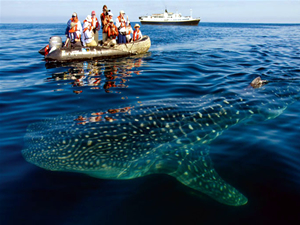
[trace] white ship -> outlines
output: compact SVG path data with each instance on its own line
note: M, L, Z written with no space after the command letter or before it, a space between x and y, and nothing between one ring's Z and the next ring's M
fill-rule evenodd
M191 15L189 16L183 16L179 13L169 13L166 9L165 12L161 14L153 14L150 16L143 16L139 17L140 22L143 24L163 25L198 25L200 21L200 18L193 18L192 15L192 9L191 11Z

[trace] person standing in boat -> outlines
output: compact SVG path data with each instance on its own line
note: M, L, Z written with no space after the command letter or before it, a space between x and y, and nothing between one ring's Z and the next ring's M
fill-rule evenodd
M92 21L91 25L93 30L94 35L94 39L96 42L97 43L98 43L99 35L98 31L100 30L100 25L98 19L97 19L95 11L92 11L91 16Z
M106 42L104 42L104 45L107 45L112 46L116 44L116 38L119 34L117 27L114 24L113 20L112 18L109 22L109 25L108 25L106 30L105 30L107 33L108 37Z
M71 43L75 44L76 42L80 42L81 35L82 31L82 27L80 22L78 19L77 13L75 11L72 15L72 18L68 21L67 26L65 33L67 38L65 46L69 46L69 43Z
M97 46L97 42L94 40L94 36L92 22L92 18L89 14L83 22L83 29L82 42L84 46L90 47Z
M117 27L119 32L118 39L118 44L125 43L126 43L126 23L125 16L124 18L125 12L122 10L121 10L119 15L116 20L116 27Z
M106 5L103 6L103 11L100 16L101 21L102 37L103 42L105 42L107 39L107 33L104 31L109 22L109 13Z
M107 30L107 29L110 25L110 20L113 20L113 14L109 9L108 12L109 10L108 14L107 18L108 17L107 21L108 21L105 29L103 30ZM106 39L107 41L108 37L108 35Z
M140 30L140 25L138 24L137 23L134 27L135 29L133 33L133 41L136 41L142 39L142 34Z

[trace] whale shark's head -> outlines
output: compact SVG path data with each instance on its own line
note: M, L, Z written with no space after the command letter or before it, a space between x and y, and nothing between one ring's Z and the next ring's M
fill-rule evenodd
M84 145L78 149L76 147L79 143L86 142L81 139L71 138L67 135L77 131L72 129L72 124L67 125L62 119L60 122L58 118L51 121L47 120L42 122L30 124L27 129L27 132L25 138L26 147L22 152L23 156L27 161L45 169L52 170L63 170L62 166L66 163L66 159L72 160L79 167L86 162L78 158L75 160L76 151L84 151ZM66 130L66 125L71 129Z

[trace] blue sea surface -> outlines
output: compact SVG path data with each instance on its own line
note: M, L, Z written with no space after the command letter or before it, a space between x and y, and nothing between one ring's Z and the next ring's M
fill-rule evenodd
M124 58L57 64L48 64L37 51L48 44L49 37L57 35L64 37L65 24L0 24L0 125L0 224L60 224L64 225L101 224L280 224L300 224L300 103L299 95L275 118L255 123L240 123L227 130L210 144L210 155L216 170L222 178L242 192L248 199L247 205L235 207L222 204L179 183L175 178L162 174L155 174L131 180L110 180L93 178L79 173L49 171L31 164L24 159L21 152L24 147L24 138L28 125L50 118L68 114L94 110L105 110L134 105L150 100L178 99L178 101L191 98L195 99L207 95L215 94L226 96L231 93L243 92L257 75L269 82L266 87L284 88L291 84L300 86L300 24L257 24L201 23L197 26L161 26L141 25L141 32L151 37L151 47L148 53Z

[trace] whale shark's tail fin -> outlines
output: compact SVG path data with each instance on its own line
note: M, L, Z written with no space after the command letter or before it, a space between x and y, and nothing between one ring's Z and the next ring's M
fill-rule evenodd
M164 161L164 168L169 167L170 170L167 173L172 176L185 185L191 188L201 192L224 204L235 206L245 205L248 201L246 197L233 187L224 181L217 173L214 168L211 160L208 154L208 150L204 151L200 150L196 150L189 148L189 150L185 149L184 151L177 151L175 155L178 159L177 163L177 169L171 173L171 168L175 169L175 165L169 165L167 164L175 161L171 160ZM193 148L197 147L194 144Z

